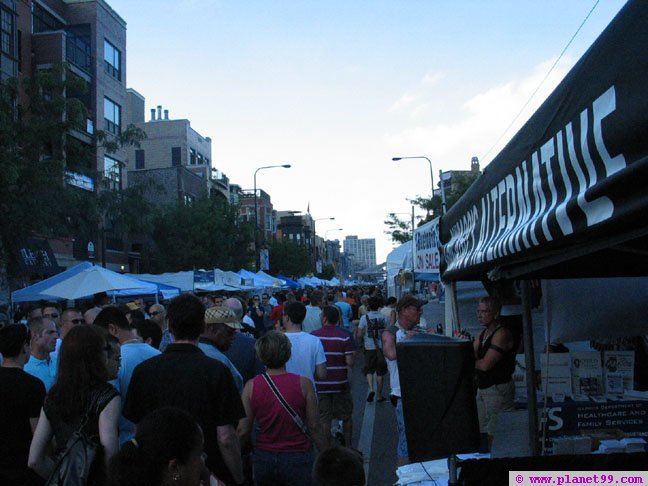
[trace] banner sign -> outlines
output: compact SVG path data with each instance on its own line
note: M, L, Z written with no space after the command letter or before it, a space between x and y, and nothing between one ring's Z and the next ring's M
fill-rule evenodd
M214 270L194 270L194 284L211 284L215 283L215 277Z
M269 249L262 249L260 251L259 249L260 266L261 270L265 271L269 271L270 269Z
M415 260L414 267L415 273L439 273L440 260L439 217L438 217L414 230L414 246L415 244L414 255Z
M495 267L534 260L577 244L591 249L596 236L618 235L620 229L628 233L644 227L648 200L644 196L648 170L648 41L648 2L631 0L537 111L488 166L480 177L442 219L441 226L444 260L444 280L478 279Z
M548 408L547 429L551 435L563 435L578 434L582 431L594 429L620 429L629 436L648 436L648 401L617 401L604 403L586 402L567 402L553 405Z

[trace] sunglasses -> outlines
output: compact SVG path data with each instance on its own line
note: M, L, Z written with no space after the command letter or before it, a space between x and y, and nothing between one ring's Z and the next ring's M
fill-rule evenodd
M151 317L152 316L155 316L162 313L162 311L156 311L154 312L150 312Z
M65 322L70 322L76 325L77 325L81 324L85 322L83 319L75 318L77 319L73 319L65 320Z
M43 317L48 318L58 318L59 316L59 314L57 313L52 313L48 314L43 314Z

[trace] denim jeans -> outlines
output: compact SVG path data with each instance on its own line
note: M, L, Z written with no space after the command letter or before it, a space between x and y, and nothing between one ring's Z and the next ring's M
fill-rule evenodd
M313 464L313 451L304 453L270 452L256 449L254 452L253 463L255 486L306 486L311 485L311 476Z
M403 411L402 404L402 399L399 398L396 405L395 412L397 423L398 436L397 455L398 459L408 459L408 451L405 428Z

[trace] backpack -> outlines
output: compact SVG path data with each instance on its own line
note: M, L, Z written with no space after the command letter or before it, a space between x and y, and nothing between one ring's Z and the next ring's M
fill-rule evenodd
M87 434L84 430L92 411L97 405L100 395L96 393L91 400L79 427L72 435L67 442L64 450L56 462L54 468L44 486L84 486L88 484L94 466L102 448L99 437Z
M369 318L367 313L366 317L367 325L367 336L371 339L376 340L380 340L382 333L386 328L385 323L385 317L373 318L374 319Z
M101 446L97 437L87 435L81 430L76 430L68 441L64 452L58 460L53 471L47 481L45 486L82 486L88 484L91 470Z

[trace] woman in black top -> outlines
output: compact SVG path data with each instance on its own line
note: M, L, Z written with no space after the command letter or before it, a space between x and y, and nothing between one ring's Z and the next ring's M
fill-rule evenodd
M52 437L56 438L57 455L63 452L68 441L74 432L78 430L86 417L84 430L88 436L98 436L102 451L93 466L88 484L101 484L105 477L105 465L118 449L118 420L121 408L119 393L107 382L110 378L107 363L111 349L98 331L93 326L75 326L66 336L61 345L56 382L46 397L29 453L29 466L44 478L48 478L54 467L54 461L46 454Z

